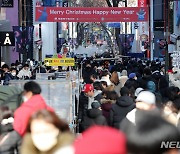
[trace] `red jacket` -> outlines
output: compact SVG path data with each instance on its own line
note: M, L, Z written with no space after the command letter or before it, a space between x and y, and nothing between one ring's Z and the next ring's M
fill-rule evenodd
M17 131L22 137L25 134L26 130L29 120L29 119L33 113L37 111L42 109L46 109L51 111L55 111L45 103L45 101L41 95L33 95L35 96L31 96L33 97L31 98L26 102L25 102L15 111L14 116L14 122L13 126L15 131Z

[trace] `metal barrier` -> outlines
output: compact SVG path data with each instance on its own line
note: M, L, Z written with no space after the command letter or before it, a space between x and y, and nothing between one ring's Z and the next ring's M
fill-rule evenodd
M36 73L36 80L48 80L49 75L50 76L53 76L55 74L53 73Z
M76 109L75 105L76 106L75 98L78 98L79 96L79 89L78 72L71 72L70 74L71 78L67 79L47 80L33 80L36 82L41 86L42 92L43 93L41 93L45 100L48 105L54 108L55 111L59 117L69 123L71 129L74 130L76 126L76 113L77 113ZM23 87L26 82L29 82L26 80L11 80L10 82L10 86L14 86L23 90Z

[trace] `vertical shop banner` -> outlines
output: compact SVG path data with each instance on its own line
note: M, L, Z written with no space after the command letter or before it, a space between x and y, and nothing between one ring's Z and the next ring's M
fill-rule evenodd
M121 34L119 35L122 47L123 51L123 55L127 55L127 52L128 54L131 50L134 40L134 34Z
M176 1L176 5L177 5L176 9L177 13L176 26L179 26L180 24L180 1Z
M63 7L68 7L68 1L64 1L63 3Z
M33 40L33 33L34 27L32 26L27 27L17 26L13 26L14 35L15 37L16 51L21 53L30 52L30 46Z
M127 7L138 7L138 1L136 0L127 0Z
M138 0L138 7L147 7L147 0Z
M143 22L148 21L148 15L149 15L148 11L148 7L121 7L123 8L115 7L108 7L103 8L99 7L100 8L88 7L81 7L77 8L69 7L36 7L36 21L43 22Z

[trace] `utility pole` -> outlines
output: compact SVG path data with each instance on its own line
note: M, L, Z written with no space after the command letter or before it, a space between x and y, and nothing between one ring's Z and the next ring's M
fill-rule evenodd
M127 42L127 22L125 22L125 45ZM127 7L127 0L125 0L125 7ZM126 45L125 47L125 55L127 55L127 54L126 51L127 53L126 49Z
M169 0L165 0L165 34L164 32L165 36L166 43L165 50L165 73L167 80L168 78L168 72L167 74L169 67L169 59L168 46L169 34L168 21L169 17L168 19L169 13Z
M150 56L151 62L154 58L154 11L153 6L154 8L154 2L153 1L155 0L150 0L150 26L149 24L150 28L149 27L150 31L150 34L149 32L150 36L150 53L151 55Z

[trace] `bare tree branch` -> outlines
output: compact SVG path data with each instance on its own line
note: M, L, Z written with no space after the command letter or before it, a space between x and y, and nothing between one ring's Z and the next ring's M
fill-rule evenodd
M106 0L108 6L111 7L112 7L112 5L110 1L111 0Z

